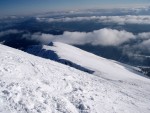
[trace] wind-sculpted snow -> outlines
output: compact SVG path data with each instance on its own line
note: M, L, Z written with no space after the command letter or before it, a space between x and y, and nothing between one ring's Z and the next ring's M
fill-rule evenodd
M73 65L78 65L78 69L83 71L83 69L81 68L79 68L79 66L91 71L92 73L93 71L94 75L100 76L107 79L118 80L133 78L139 79L143 79L145 78L139 76L144 76L140 73L138 73L134 67L128 65L122 64L118 62L106 59L95 55L77 48L70 45L58 42L51 42L51 44L50 45L36 46L29 47L27 51L28 52L37 56L44 57L42 58L47 58L53 60L59 61L59 62L70 66ZM62 61L71 62L71 64L68 64ZM75 67L77 66L73 66L71 67Z
M126 79L118 80L104 79L101 76L102 73L98 76L86 73L53 61L30 55L21 51L17 50L1 45L0 46L0 112L3 113L150 113L150 80L146 78L141 77L135 74L133 74L137 77L129 77L132 72L129 73L128 70L123 69L123 73L129 74ZM117 71L121 68L119 64L113 65L117 70L112 70L112 74L114 74L113 71ZM105 71L106 66L102 68ZM74 52L77 52L72 48ZM112 62L108 60L107 62Z
M43 45L36 45L32 46L28 47L29 48L25 51L27 52L34 55L39 56L43 58L44 58L56 61L60 63L62 63L71 67L73 67L79 70L86 72L90 74L94 73L95 72L91 70L81 66L81 65L75 63L69 60L65 59L61 59L54 50L49 50L51 49L47 50L45 49ZM50 46L54 46L53 45L51 42L52 45Z

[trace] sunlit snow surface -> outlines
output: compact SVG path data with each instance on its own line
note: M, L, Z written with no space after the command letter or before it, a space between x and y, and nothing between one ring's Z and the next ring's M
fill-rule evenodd
M88 74L65 65L49 60L30 55L21 51L4 46L0 44L0 112L3 113L150 113L150 80L141 76L137 74L132 70L130 66L123 65L107 59L101 58L83 51L71 46L65 44L59 43L55 43L55 47L53 47L53 51L54 49L60 57L71 60L84 66L97 71L93 74ZM67 52L72 52L67 55L66 51ZM64 47L66 49L64 52Z

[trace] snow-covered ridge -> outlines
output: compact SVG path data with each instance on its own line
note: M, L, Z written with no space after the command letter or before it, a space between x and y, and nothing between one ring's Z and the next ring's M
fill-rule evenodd
M142 74L135 71L135 67L134 67L120 63L116 61L106 59L95 55L77 48L70 45L58 42L52 42L52 43L48 45L34 46L28 48L27 52L28 52L37 56L42 56L40 57L46 58L57 61L70 66L86 72L93 73L98 76L108 79L114 80L118 80L134 78L136 79L140 78L141 80L140 74L142 77ZM139 75L138 77L136 76Z
M56 61L63 64L67 65L71 67L73 67L80 70L91 74L95 72L91 70L81 66L81 65L74 62L70 60L66 59L61 59L54 50L48 49L51 45L52 46L54 46L52 42L51 44L48 45L50 46L43 45L36 45L28 47L29 48L25 51L27 52L34 55L39 56L43 58L44 58Z
M123 68L120 64L116 64L111 61L91 55L91 59L93 58L99 60L104 61L105 65L109 64L111 62L117 71L122 69L124 74L126 72L126 79L118 80L102 79L103 73L99 73L99 76L92 75L53 61L35 56L29 54L6 46L0 45L0 112L3 113L150 113L150 80L146 78L142 77ZM75 52L73 55L78 51L81 50L65 45ZM65 44L56 43L55 45L57 48L57 44L61 45L63 50L64 48ZM82 53L79 57L83 56L89 53ZM115 77L114 73L112 69L112 76ZM105 73L106 77L111 72ZM105 71L104 67L101 71ZM73 56L78 58L78 53L77 56ZM53 49L57 49L54 46ZM87 59L83 57L82 59ZM132 77L135 75L137 77Z

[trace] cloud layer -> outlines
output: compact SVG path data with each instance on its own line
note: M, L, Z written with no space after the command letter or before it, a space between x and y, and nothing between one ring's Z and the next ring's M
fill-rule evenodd
M90 44L96 46L94 45L105 46L105 47L109 46L121 47L122 51L124 54L130 56L128 57L133 57L140 58L136 56L147 54L145 55L150 55L149 50L150 52L150 32L145 32L137 34L136 35L130 32L128 32L124 30L120 30L104 28L105 29L96 30L92 32L72 32L66 31L61 35L55 35L37 32L32 34L29 32L25 32L13 29L8 30L0 32L0 37L2 37L6 35L13 34L22 33L22 37L17 37L21 39L23 39L24 38L28 40L32 40L37 42L37 41L41 43L42 44L48 44L53 41L66 43L68 44L77 45L81 45ZM6 41L4 40L0 43L4 43Z
M1 31L0 33L0 37L2 37L6 35L12 34L16 34L21 33L24 31L20 31L15 29L9 29L11 30Z
M69 18L71 17L56 18L46 18L42 17L44 18L37 17L36 20L42 22L72 22L87 21L91 21L91 20L103 23L113 23L122 25L127 24L150 24L150 16L139 16L128 15L124 16L98 16L82 17L75 17Z
M132 58L134 58L139 60L143 60L145 59L138 59L140 58L142 58L138 56L146 54L149 55L150 55L149 50L150 52L150 32L138 33L140 34L134 35L134 34L123 30L121 31L113 29L109 29L106 28L102 29L91 32L85 33L87 32L69 32L67 31L63 33L65 34L59 35L54 35L42 33L36 33L32 34L24 35L24 38L27 38L41 42L43 44L48 44L53 41L67 43L67 44L78 45L90 44L94 45L105 46L113 46L118 47L122 49L123 54L127 55Z
M132 39L135 39L135 36L133 34L123 30L124 31L120 31L112 29L108 29L104 28L105 29L102 29L87 33L85 32L71 32L65 31L63 35L55 35L40 33L36 33L31 36L31 39L40 41L42 43L47 44L51 42L52 41L65 42L63 43L73 44L82 45L90 43L90 44L95 45L112 46L117 46L126 42Z

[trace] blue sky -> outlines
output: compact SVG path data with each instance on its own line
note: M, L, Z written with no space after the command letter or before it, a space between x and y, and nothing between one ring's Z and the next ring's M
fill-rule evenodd
M55 10L60 10L77 9L95 8L100 8L106 6L106 8L110 6L114 6L121 5L119 6L127 5L125 6L131 5L135 5L140 4L144 5L145 4L150 4L150 0L0 0L0 13L1 15L14 14L29 14L37 12L43 12Z

